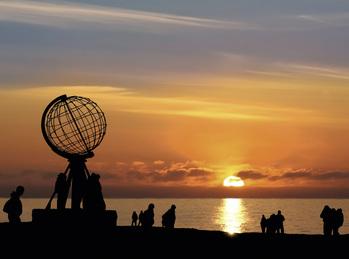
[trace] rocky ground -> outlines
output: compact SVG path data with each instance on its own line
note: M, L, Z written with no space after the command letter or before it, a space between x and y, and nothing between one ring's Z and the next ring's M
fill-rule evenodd
M245 233L232 235L219 231L210 231L191 229L175 229L169 230L161 228L154 228L147 230L137 227L119 227L105 228L86 226L64 226L38 225L31 223L23 223L17 226L12 226L7 223L0 223L1 246L2 254L8 255L2 258L49 258L53 257L68 258L165 258L189 258L231 258L239 256L269 258L295 257L300 258L308 257L313 258L317 255L332 258L336 255L346 258L349 245L349 235L327 238L321 235L310 235L290 234L269 236L258 233Z

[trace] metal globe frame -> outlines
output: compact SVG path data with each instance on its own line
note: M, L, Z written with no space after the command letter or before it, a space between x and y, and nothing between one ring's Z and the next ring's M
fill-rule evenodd
M97 104L88 98L77 96L73 96L61 95L50 102L44 111L41 121L41 131L46 142L55 153L69 160L64 174L68 175L69 190L71 184L71 209L79 209L84 196L87 180L90 174L86 165L86 159L94 157L93 150L101 144L106 132L106 119L104 114ZM55 195L54 191L46 207L47 209L51 208L51 202Z

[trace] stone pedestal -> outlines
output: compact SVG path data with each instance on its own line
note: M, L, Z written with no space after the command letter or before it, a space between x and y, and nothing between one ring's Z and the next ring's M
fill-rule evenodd
M81 209L66 209L62 210L52 209L32 209L32 220L33 224L49 225L56 226L67 226L72 227L79 226L86 227L115 227L117 224L117 215L116 211L111 210L99 211L89 211Z

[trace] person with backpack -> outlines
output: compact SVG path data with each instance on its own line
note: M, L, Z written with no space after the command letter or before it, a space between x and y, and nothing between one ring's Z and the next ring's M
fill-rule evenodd
M22 213L22 204L20 198L23 195L24 191L24 187L22 186L17 186L16 190L11 193L11 195L10 199L6 202L3 208L3 211L8 214L9 223L14 224L22 223L20 217Z

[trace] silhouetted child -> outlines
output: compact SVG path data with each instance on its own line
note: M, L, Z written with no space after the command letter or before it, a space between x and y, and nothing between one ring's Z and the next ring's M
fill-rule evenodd
M260 223L261 228L263 235L266 231L267 225L267 220L264 214L263 213Z
M278 210L278 213L275 218L276 228L276 232L279 233L284 234L284 225L283 223L285 220L284 216L282 215L280 210Z
M148 205L148 209L144 211L143 218L143 227L146 228L151 228L153 226L154 222L154 207L155 207L153 203L152 203Z
M131 226L137 226L138 215L137 214L135 211L133 211L132 216L132 221Z
M174 205L172 205L171 208L162 215L162 226L166 228L174 228L176 217L175 212L176 206Z
M55 185L55 192L57 195L57 209L60 210L64 210L66 206L66 202L68 197L69 189L69 184L67 181L66 176L64 173L60 173L59 175L58 173L57 179Z
M142 210L141 210L139 214L138 226L143 226L144 224L144 214Z
M22 213L22 204L20 198L23 195L24 191L24 187L22 186L17 186L16 191L12 192L11 195L10 199L6 202L4 206L3 211L7 213L8 215L9 222L14 224L22 222L21 221L20 216Z

